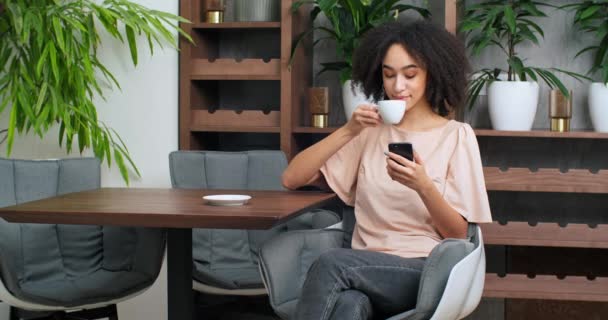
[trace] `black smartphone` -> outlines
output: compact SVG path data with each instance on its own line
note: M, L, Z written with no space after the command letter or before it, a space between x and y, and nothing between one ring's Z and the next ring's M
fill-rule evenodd
M388 148L389 152L391 152L399 155L411 161L415 161L413 159L413 147L411 143L406 142L403 142L399 143L389 143Z

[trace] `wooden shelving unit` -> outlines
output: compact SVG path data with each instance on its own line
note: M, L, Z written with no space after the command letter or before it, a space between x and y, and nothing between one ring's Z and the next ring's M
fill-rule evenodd
M527 168L510 168L504 171L496 167L484 167L484 174L486 182L486 188L490 191L520 191L543 192L562 192L585 193L608 193L608 170L600 170L596 174L584 169L572 169L562 173L559 169L544 168L534 172Z
M495 298L534 299L560 300L579 301L595 301L608 302L608 278L603 277L591 280L586 277L576 276L568 276L562 279L555 276L544 276L540 275L530 278L526 275L509 274L504 277L501 277L495 274L486 274L483 296Z
M240 61L233 59L218 59L214 60L200 59L193 59L191 62L191 79L198 80L281 80L280 68L280 59L273 59L266 61L259 59L245 59Z
M502 212L498 220L502 221L507 217L518 217L517 221L495 222L491 224L481 225L485 244L497 247L504 257L488 262L503 266L507 274L503 277L491 272L487 274L483 296L490 298L547 300L561 300L559 304L567 308L577 301L608 302L608 276L600 269L606 262L599 250L608 250L608 225L602 217L597 218L601 223L594 222L587 213L584 219L570 212L582 204L572 196L561 197L566 194L574 194L587 198L608 194L608 167L601 160L608 133L588 131L554 132L547 130L517 131L502 131L483 129L475 129L485 163L484 174L487 190L492 193L492 204L499 208L525 208L527 214ZM544 193L538 199L552 199L552 211L562 203L567 207L555 213L543 212L545 205L529 203L532 198L529 193ZM583 255L589 253L596 254L601 258L582 261L556 257L555 247L567 254ZM511 303L504 303L504 313L507 319L524 317L526 312L512 307ZM550 302L537 301L528 312L541 312ZM506 204L505 199L526 199L516 204ZM517 144L508 148L506 152L500 145ZM561 261L566 265L552 265ZM528 277L527 272L536 276ZM595 309L595 313L605 313ZM573 217L577 223L570 222Z
M293 135L294 124L298 123L301 107L306 98L306 93L312 82L311 55L305 52L305 45L299 48L292 69L287 68L294 37L310 27L309 11L310 5L302 6L296 14L291 11L292 0L281 0L281 21L263 22L226 22L218 24L207 23L201 20L201 11L203 0L180 0L180 15L194 23L180 25L196 41L195 46L180 38L180 89L179 146L181 150L213 149L222 150L221 143L206 143L210 141L218 141L218 134L231 133L263 133L277 136L268 139L271 147L283 150L289 159L298 150Z
M588 139L608 139L608 133L601 132L587 131L554 132L547 129L545 130L519 131L503 131L488 129L475 129L475 132L478 137L520 137L543 138Z
M282 23L278 22L225 22L220 24L212 23L206 23L202 22L200 23L196 23L192 24L192 29L280 29Z
M482 230L484 237L484 243L490 245L498 245L507 244L517 246L569 247L574 248L595 248L608 249L608 225L602 224L591 227L586 224L568 224L563 227L556 223L539 223L535 225L531 225L526 222L509 222L504 225L494 221L494 223L481 225Z

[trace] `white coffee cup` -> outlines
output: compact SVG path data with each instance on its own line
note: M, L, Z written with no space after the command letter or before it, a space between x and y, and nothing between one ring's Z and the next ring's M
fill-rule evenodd
M406 101L402 100L382 100L377 102L378 110L385 124L395 124L399 123L402 119L406 109Z

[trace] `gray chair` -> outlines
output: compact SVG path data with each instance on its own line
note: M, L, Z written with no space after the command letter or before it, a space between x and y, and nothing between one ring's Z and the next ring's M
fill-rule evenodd
M265 295L266 291L259 271L258 260L258 251L261 244L270 239L289 230L312 229L323 228L339 222L339 216L328 210L317 209L299 216L281 225L269 230L245 230L193 229L193 288L198 291L210 294L227 295ZM178 151L169 154L171 179L173 188L195 189L199 188L218 189L283 190L281 183L281 175L287 164L285 156L281 151L256 151L234 152L204 151Z
M462 319L471 313L478 305L482 294L485 276L485 256L480 228L474 224L469 224L468 239L446 239L434 248L425 262L420 282L416 308L391 317L387 320L420 320L424 319L443 320ZM260 265L264 281L268 289L271 305L277 314L283 319L292 319L308 269L320 254L335 248L349 247L355 219L352 207L345 207L342 224L323 230L289 232L281 235L264 244L260 251Z
M0 299L15 308L11 310L13 320L18 314L26 314L30 311L43 311L46 317L50 311L53 318L82 319L88 316L92 319L103 318L117 319L115 303L142 293L154 283L160 271L164 255L165 235L164 230L125 227L10 223L0 218ZM95 189L100 187L100 162L94 158L35 161L0 159L0 207L8 206L73 192Z

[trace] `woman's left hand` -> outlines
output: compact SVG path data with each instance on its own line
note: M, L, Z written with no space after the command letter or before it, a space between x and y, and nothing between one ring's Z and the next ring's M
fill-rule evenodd
M433 183L426 173L423 162L418 153L414 150L414 161L411 161L401 156L391 152L387 152L387 166L386 166L388 174L392 179L410 188L419 193Z

